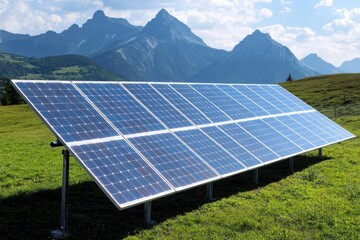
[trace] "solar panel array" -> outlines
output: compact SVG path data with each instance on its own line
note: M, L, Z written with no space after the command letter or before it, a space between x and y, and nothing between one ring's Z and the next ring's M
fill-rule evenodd
M205 84L169 83L88 82L12 80L13 85L58 138L80 163L117 207L123 208L144 202L245 171L276 161L354 137L353 135L278 85Z

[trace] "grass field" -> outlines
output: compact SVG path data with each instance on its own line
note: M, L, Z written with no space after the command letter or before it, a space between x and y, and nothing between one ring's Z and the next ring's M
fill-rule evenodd
M143 205L119 211L113 205L72 157L70 161L70 188L69 223L71 234L70 239L186 239L359 239L360 229L360 140L357 138L324 148L323 152L324 158L319 160L315 151L296 157L295 162L295 173L289 173L287 160L260 169L260 185L254 185L251 180L252 173L248 172L214 183L214 196L218 200L211 202L206 202L204 186L157 200L153 202L153 217L159 224L149 229L143 224ZM27 105L0 107L0 239L49 239L50 231L59 227L62 167L61 149L51 149L49 143L55 139L47 128ZM333 85L325 82L305 80L302 86L300 81L283 85L298 95L302 95L310 103L320 94L311 90L321 87L333 101L341 101L341 96L330 90ZM360 132L360 116L340 117L337 122L358 136ZM346 92L353 92L355 104L360 102L356 97L360 90L358 75Z

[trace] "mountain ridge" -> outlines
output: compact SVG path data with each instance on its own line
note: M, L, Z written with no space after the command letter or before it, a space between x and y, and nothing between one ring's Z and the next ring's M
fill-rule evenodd
M331 64L327 62L320 57L315 53L312 53L300 60L300 64L301 63L314 71L318 72L321 74L334 74L346 72L340 68L338 68Z
M139 35L124 45L117 48L92 57L94 61L103 66L105 66L130 80L151 81L177 81L181 82L185 81L194 74L217 59L224 56L226 52L222 50L214 49L209 47L184 24L171 15L163 8L152 20L147 23Z
M144 27L131 25L126 19L109 17L101 10L96 11L82 26L74 24L60 33L51 31L35 36L31 36L24 34L13 34L0 29L0 51L14 52L19 55L40 57L73 54L79 54L88 57L100 65L125 77L130 80L151 81L204 81L258 83L271 83L285 81L289 74L295 79L319 74L303 65L288 48L273 40L268 33L263 33L258 30L247 36L235 46L231 52L219 49L211 48L186 25L168 13L165 9L161 9Z
M269 34L257 30L246 37L236 45L232 51L224 58L204 69L192 77L190 81L198 81L202 82L207 81L215 82L219 79L222 79L222 82L261 83L273 83L285 81L289 74L295 79L316 75L316 73L301 65L293 53L288 48L273 40Z

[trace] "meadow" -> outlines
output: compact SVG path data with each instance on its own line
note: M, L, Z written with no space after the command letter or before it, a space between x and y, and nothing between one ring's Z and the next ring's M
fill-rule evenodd
M323 159L318 159L317 150L295 157L295 173L290 173L287 160L261 168L259 172L259 185L252 183L252 173L248 172L213 183L215 201L206 201L205 185L154 201L152 216L158 223L149 229L143 222L143 209L142 205L120 211L112 204L74 159L70 158L70 188L69 217L70 239L257 239L359 239L360 229L360 140L357 138L323 148ZM0 106L0 239L49 239L51 230L58 228L60 224L60 209L62 166L61 148L50 148L49 143L55 139L48 129L26 104L15 106ZM283 84L283 86L304 99L311 105L317 107L325 106L325 97L332 104L342 103L344 94L355 104L359 104L360 80L359 75L348 75L342 78L338 76L329 76L327 80L317 79L296 81ZM336 122L358 136L360 133L360 115L337 117Z

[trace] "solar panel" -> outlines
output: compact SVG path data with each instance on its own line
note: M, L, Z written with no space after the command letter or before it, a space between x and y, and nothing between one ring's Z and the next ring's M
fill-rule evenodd
M318 112L312 112L310 113L306 113L307 117L312 118L313 121L316 122L325 129L328 129L329 133L333 134L338 137L337 138L338 141L342 141L345 139L351 138L355 136L349 132L332 121L320 113Z
M251 100L259 105L264 109L271 114L279 114L283 112L270 103L251 89L252 86L251 85L245 86L247 85L233 85L234 88Z
M187 144L203 159L221 175L234 174L240 171L245 169L245 166L243 165L231 155L222 147L215 142L215 141L208 137L205 133L198 129L193 130L176 132L176 135L182 139Z
M353 135L306 104L279 86L275 85L207 84L167 83L73 82L59 81L38 81L12 80L13 84L35 111L79 162L117 207L122 208L128 207L179 191L210 182L314 149L354 137Z
M319 137L304 125L306 123L302 123L295 120L295 119L292 115L290 116L286 116L278 117L277 119L285 125L289 127L299 135L303 138L305 139L314 146L314 150L317 147L326 145L326 141Z
M91 101L123 134L130 134L160 130L164 130L166 128L142 106L118 83L90 83L76 82L75 84Z
M121 208L131 205L137 202L147 200L168 194L174 191L144 159L131 147L123 139L115 141L87 144L76 146L72 146L71 149L81 163L105 191L114 202Z
M278 120L279 119L273 118L266 118L262 120L284 136L288 136L286 137L293 142L303 150L305 151L308 150L313 149L314 145L309 142L295 131L288 126Z
M282 112L284 113L293 112L293 110L288 106L286 102L283 102L277 99L275 96L277 96L280 94L274 94L270 86L262 86L256 85L252 85L247 87L259 95L269 103L271 104Z
M223 131L218 128L218 127L213 126L211 127L206 127L202 128L203 131L225 149L233 156L244 165L249 168L260 165L262 165L262 162L255 156L243 146L238 142L232 138ZM226 125L224 126L228 126L230 125Z
M224 112L224 113L232 119L235 120L239 119L255 117L256 115L255 114L251 112L239 103L228 95L226 94L214 85L208 84L193 84L192 87L193 88L203 96Z
M205 124L209 124L210 120L203 114L200 111L177 92L167 84L152 84L153 87L158 91L169 101L181 112L189 118L193 123L198 125Z
M253 120L255 121L242 122L238 124L253 136L260 141L270 149L282 157L287 157L293 155L302 151L303 150L288 139L271 127L261 120Z
M205 115L213 122L219 122L232 120L228 117L220 110L205 98L193 89L188 85L184 84L174 84L170 86L183 96Z
M272 87L274 90L274 92L278 93L277 96L283 96L283 97L288 100L286 102L293 107L294 107L297 105L300 109L305 110L312 110L314 109L300 99L295 96L283 88L278 85L271 85L271 89Z
M263 108L255 102L248 98L240 92L238 91L233 87L229 85L221 84L220 84L216 86L234 99L247 109L256 116L262 116L269 115L269 112L265 111L267 110Z
M238 125L238 124L234 123L232 124L228 124L219 126L220 129L224 131L224 132L235 140L244 148L254 156L255 156L262 162L268 162L273 161L280 158L281 157L274 152L274 151L269 148L263 143L261 142L242 128ZM256 165L258 165L258 162L256 161Z
M320 128L319 125L315 124L314 122L309 120L307 115L302 114L299 114L291 116L296 120L304 125L320 138L324 140L326 143L327 144L331 143L336 142L336 137Z
M168 102L157 92L148 84L122 84L127 89L158 118L169 128L178 128L192 125L187 119Z
M139 152L141 152L150 163L168 180L175 189L184 188L198 185L207 181L215 180L218 176L205 162L198 158L195 154L173 135L170 133L164 133L166 134L161 134L146 136L131 138L129 140Z
M119 135L113 128L89 103L74 87L70 82L56 82L52 81L48 82L40 81L18 81L14 83L28 102L53 131L58 138L64 141L69 142L86 140L99 138L112 137Z

